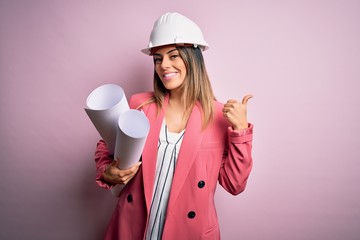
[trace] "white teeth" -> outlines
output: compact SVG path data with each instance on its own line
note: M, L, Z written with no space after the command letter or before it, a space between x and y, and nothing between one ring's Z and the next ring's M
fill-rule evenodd
M169 73L167 74L162 75L165 77L171 77L177 74L175 73Z

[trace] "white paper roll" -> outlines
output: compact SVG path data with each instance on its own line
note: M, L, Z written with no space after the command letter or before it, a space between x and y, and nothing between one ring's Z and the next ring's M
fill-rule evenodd
M142 112L134 109L130 109L122 113L119 118L118 125L116 141L114 157L120 159L118 167L121 169L126 169L132 166L139 161L141 156L148 133L150 128L150 124L146 115ZM120 192L123 190L124 185L117 184L111 191L115 196L119 196Z
M129 106L124 92L120 86L113 84L106 84L97 88L90 93L87 99L86 104L85 110L97 130L102 138L105 142L111 154L114 154L118 121L120 116L122 112L129 110Z

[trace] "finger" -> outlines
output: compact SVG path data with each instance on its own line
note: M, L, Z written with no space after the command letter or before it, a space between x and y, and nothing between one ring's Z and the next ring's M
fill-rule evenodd
M122 169L120 174L119 172L119 176L122 177L127 175L131 175L131 174L135 173L141 164L141 162L139 162L137 163L131 167L127 169Z
M128 174L122 177L124 178L122 180L126 183L131 179L132 179L137 172L140 165L141 164L137 164L135 165L128 170L131 170Z
M110 167L117 167L118 165L118 160L113 160L110 165Z
M142 163L143 162L139 162L137 163L130 168L131 172L135 172L136 173L138 169Z
M116 160L114 160L106 167L105 172L107 174L109 174L110 169L113 168L117 168L118 165Z
M229 117L229 113L231 113L232 109L231 109L227 108L229 109L224 109L223 111L223 115L227 120Z
M231 99L227 101L224 105L224 107L228 107L233 108L235 103L236 104L239 102L237 100Z
M119 173L118 177L118 181L119 181L123 184L125 184L132 179L137 172L138 170L139 165L138 165L134 167L136 168L134 169L128 169L125 171L121 171L123 172Z
M247 95L243 98L242 103L243 104L245 104L246 105L249 99L253 97L253 95L249 95L251 94Z
M122 184L126 185L128 181L131 181L129 180L133 177L131 176L127 176L129 175L125 176L121 178L118 179L120 180L118 180L120 184Z
M235 104L226 104L228 105L224 105L224 109L229 110L235 108Z
M232 103L226 103L223 107L223 111L229 111L230 109L234 109L236 104L239 102L234 102Z

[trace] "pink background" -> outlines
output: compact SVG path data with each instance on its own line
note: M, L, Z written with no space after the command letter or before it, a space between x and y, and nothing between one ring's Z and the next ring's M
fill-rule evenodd
M211 48L204 55L216 95L221 102L231 98L241 99L244 94L252 92L255 96L249 103L249 120L255 124L254 155L254 168L245 192L234 198L219 187L216 198L223 239L358 239L360 232L360 136L360 43L360 1L345 0L289 1L285 0L259 1L226 0L222 1L138 1L94 1L22 1L0 0L0 120L0 239L100 239L115 205L115 200L110 193L96 186L94 181L95 171L93 155L99 136L83 109L87 95L95 88L105 83L116 83L123 87L128 98L134 93L152 89L152 59L139 52L147 43L154 20L166 11L179 11L199 24Z

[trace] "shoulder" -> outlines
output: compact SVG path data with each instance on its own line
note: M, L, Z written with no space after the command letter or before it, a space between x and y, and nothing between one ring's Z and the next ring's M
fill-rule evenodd
M131 96L129 104L130 108L135 109L139 107L141 105L147 101L148 101L154 97L154 93L152 92L143 92L145 93L141 93L135 94Z
M215 113L222 112L222 111L224 104L216 100L214 100L214 105Z

